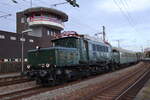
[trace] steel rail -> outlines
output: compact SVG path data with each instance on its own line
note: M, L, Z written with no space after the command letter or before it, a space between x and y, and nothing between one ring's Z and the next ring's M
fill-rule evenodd
M150 70L149 70L143 74L135 83L130 86L118 96L114 99L117 100L121 100L122 96L123 96L132 88L137 84L145 77L146 77L147 74L150 73Z
M87 100L91 99L104 91L105 91L110 88L116 85L125 80L126 80L131 77L137 75L137 73L141 72L142 71L140 70L144 68L140 68L140 69L129 75L123 78L118 81L116 81L110 85L101 89L100 91L99 89L93 94L91 94L86 97L81 98L81 100ZM144 71L144 70L143 69L143 71Z

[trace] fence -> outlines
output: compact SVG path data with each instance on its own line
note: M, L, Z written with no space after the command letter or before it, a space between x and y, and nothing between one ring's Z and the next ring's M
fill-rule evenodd
M9 73L17 72L21 72L21 62L3 62L1 63L0 64L0 74ZM28 64L26 63L23 65L25 66ZM25 68L24 68L25 70L27 69Z

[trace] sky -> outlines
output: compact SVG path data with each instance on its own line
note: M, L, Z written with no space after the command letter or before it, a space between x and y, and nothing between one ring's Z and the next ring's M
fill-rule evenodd
M69 15L69 21L65 23L65 31L75 31L79 33L80 34L87 34L93 36L97 33L102 32L102 26L106 26L106 39L114 46L118 46L118 44L117 40L121 41L120 42L120 47L130 50L135 51L140 51L143 49L141 48L146 48L150 46L149 29L150 31L150 0L76 0L77 2L80 6L79 8L75 8L68 4L60 5L56 7L50 6L53 4L58 3L65 2L65 0L32 0L33 2L33 7L41 6L48 7L52 7L62 11ZM0 17L0 30L3 30L12 32L16 32L16 12L21 11L30 7L31 7L30 2L30 0L15 0L19 2L16 4L14 3L10 0L0 0L0 16L6 15L8 14L12 14L12 16L6 17Z

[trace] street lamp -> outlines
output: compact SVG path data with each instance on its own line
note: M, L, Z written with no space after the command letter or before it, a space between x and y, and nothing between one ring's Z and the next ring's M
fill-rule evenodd
M27 29L27 30L22 31L22 35L21 40L22 38L21 43L22 48L21 46L22 49L21 56L21 62L22 68L22 72L24 72L24 39L23 41L24 37L24 33L32 32L32 30L31 29Z

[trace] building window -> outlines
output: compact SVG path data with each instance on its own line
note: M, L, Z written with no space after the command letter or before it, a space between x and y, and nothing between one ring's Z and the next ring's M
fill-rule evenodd
M0 39L5 39L5 36L4 35L0 35Z
M4 59L4 62L8 62L8 59Z
M48 36L52 36L53 32L52 30L47 30L47 34Z
M20 41L25 41L25 38L20 38Z
M16 40L16 37L10 37L10 40Z
M33 39L29 39L29 42L33 43L35 41Z
M25 20L23 16L21 19L21 23L25 23Z
M20 61L16 58L15 61L16 62Z
M49 37L50 33L50 30L47 30L47 34Z

